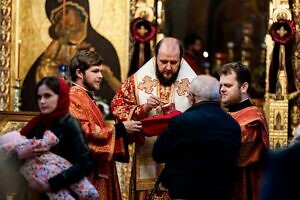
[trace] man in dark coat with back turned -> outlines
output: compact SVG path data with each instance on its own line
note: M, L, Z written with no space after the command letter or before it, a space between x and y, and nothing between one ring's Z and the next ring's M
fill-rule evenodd
M237 158L241 143L241 132L239 124L228 114L221 109L220 105L219 82L215 78L205 75L201 75L192 80L190 87L188 99L192 102L193 106L180 115L170 120L169 126L165 132L158 138L154 146L153 153L153 157L156 162L165 163L165 167L160 177L162 184L167 188L172 199L193 199L210 200L214 199L223 200L232 199L233 186L237 164Z

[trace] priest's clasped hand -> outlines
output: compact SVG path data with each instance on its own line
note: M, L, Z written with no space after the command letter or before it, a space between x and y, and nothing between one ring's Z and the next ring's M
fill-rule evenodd
M127 133L132 134L138 132L140 132L142 128L142 123L140 121L136 121L130 120L132 121L123 121L123 123L127 132Z

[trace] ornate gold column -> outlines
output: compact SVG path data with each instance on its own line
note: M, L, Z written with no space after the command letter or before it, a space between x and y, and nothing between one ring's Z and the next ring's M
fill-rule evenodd
M276 122L276 117L279 122L287 120L287 118L283 119L283 112L288 113L288 103L286 98L282 101L278 102L270 96L268 89L269 87L269 73L270 69L272 52L274 47L274 42L269 34L267 34L265 42L267 46L266 77L266 92L265 97L266 101L265 106L265 112L269 127L269 132L270 146L273 150L277 144L282 147L287 146L287 126L282 130L274 130ZM279 2L273 0L270 2L269 13L269 26L276 20L278 13L287 13L290 17L289 7L287 1L283 2L279 1ZM282 125L278 123L277 128L281 129ZM281 78L285 79L283 82L286 83L286 78L281 76ZM286 84L283 85L285 87Z
M297 96L298 92L290 92L289 87L295 79L288 75L288 70L294 70L293 65L288 65L286 57L292 55L287 53L286 45L290 47L293 45L296 28L292 19L292 14L290 9L288 0L274 0L270 2L269 22L271 35L267 34L265 40L267 53L266 54L266 92L265 97L266 103L264 108L269 127L270 148L274 149L279 148L284 148L288 145L289 137L289 124L290 120L289 116L290 100ZM276 84L272 81L276 80ZM276 70L275 65L278 67ZM274 87L276 91L273 91Z
M296 74L296 84L297 88L300 88L300 41L300 34L299 30L300 24L300 0L293 0L292 7L292 17L296 25L297 33L296 32L295 45L295 50L293 59L294 63L294 66ZM299 99L298 101L292 102L290 106L291 108L290 113L290 117L291 125L290 130L292 131L292 135L294 135L295 128L300 124L300 119L299 114L300 110Z
M12 1L10 0L1 0L0 3L0 111L6 111L10 110L10 78L11 58L11 54L12 46L11 48L12 38Z

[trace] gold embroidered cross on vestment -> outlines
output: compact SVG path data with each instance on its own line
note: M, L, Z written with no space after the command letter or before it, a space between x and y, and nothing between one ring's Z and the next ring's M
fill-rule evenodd
M151 94L154 89L154 86L155 88L158 84L158 80L154 79L152 80L150 76L145 76L142 80L142 82L138 83L138 89L143 90L146 92L144 93Z
M190 83L188 78L184 78L184 79L179 80L181 81L176 81L175 83L176 91L178 95L178 96L182 96L186 94L187 93L188 93Z

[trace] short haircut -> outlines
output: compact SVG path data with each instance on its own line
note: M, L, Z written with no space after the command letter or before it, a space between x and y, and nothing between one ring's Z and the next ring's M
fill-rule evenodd
M83 72L84 72L92 66L95 65L97 66L102 64L103 60L103 59L96 51L86 50L79 50L79 52L78 50L72 59L71 58L70 65L70 73L72 81L76 81L77 79L76 70L78 69Z
M219 81L215 78L211 76L207 75L197 75L192 81L190 85L189 91L197 97L202 101L220 101L220 95L219 88L220 90L220 85Z
M176 41L179 47L180 53L180 59L183 57L184 51L183 45L182 45L181 41L177 40L179 39L174 38ZM156 44L155 49L155 57L157 57L159 49L165 38L161 40Z
M232 74L232 72L235 72L236 74L236 79L239 84L240 85L241 85L246 82L249 84L248 91L251 87L251 73L248 67L239 62L231 62L233 63L229 63L222 66L220 73L220 75L225 75Z

